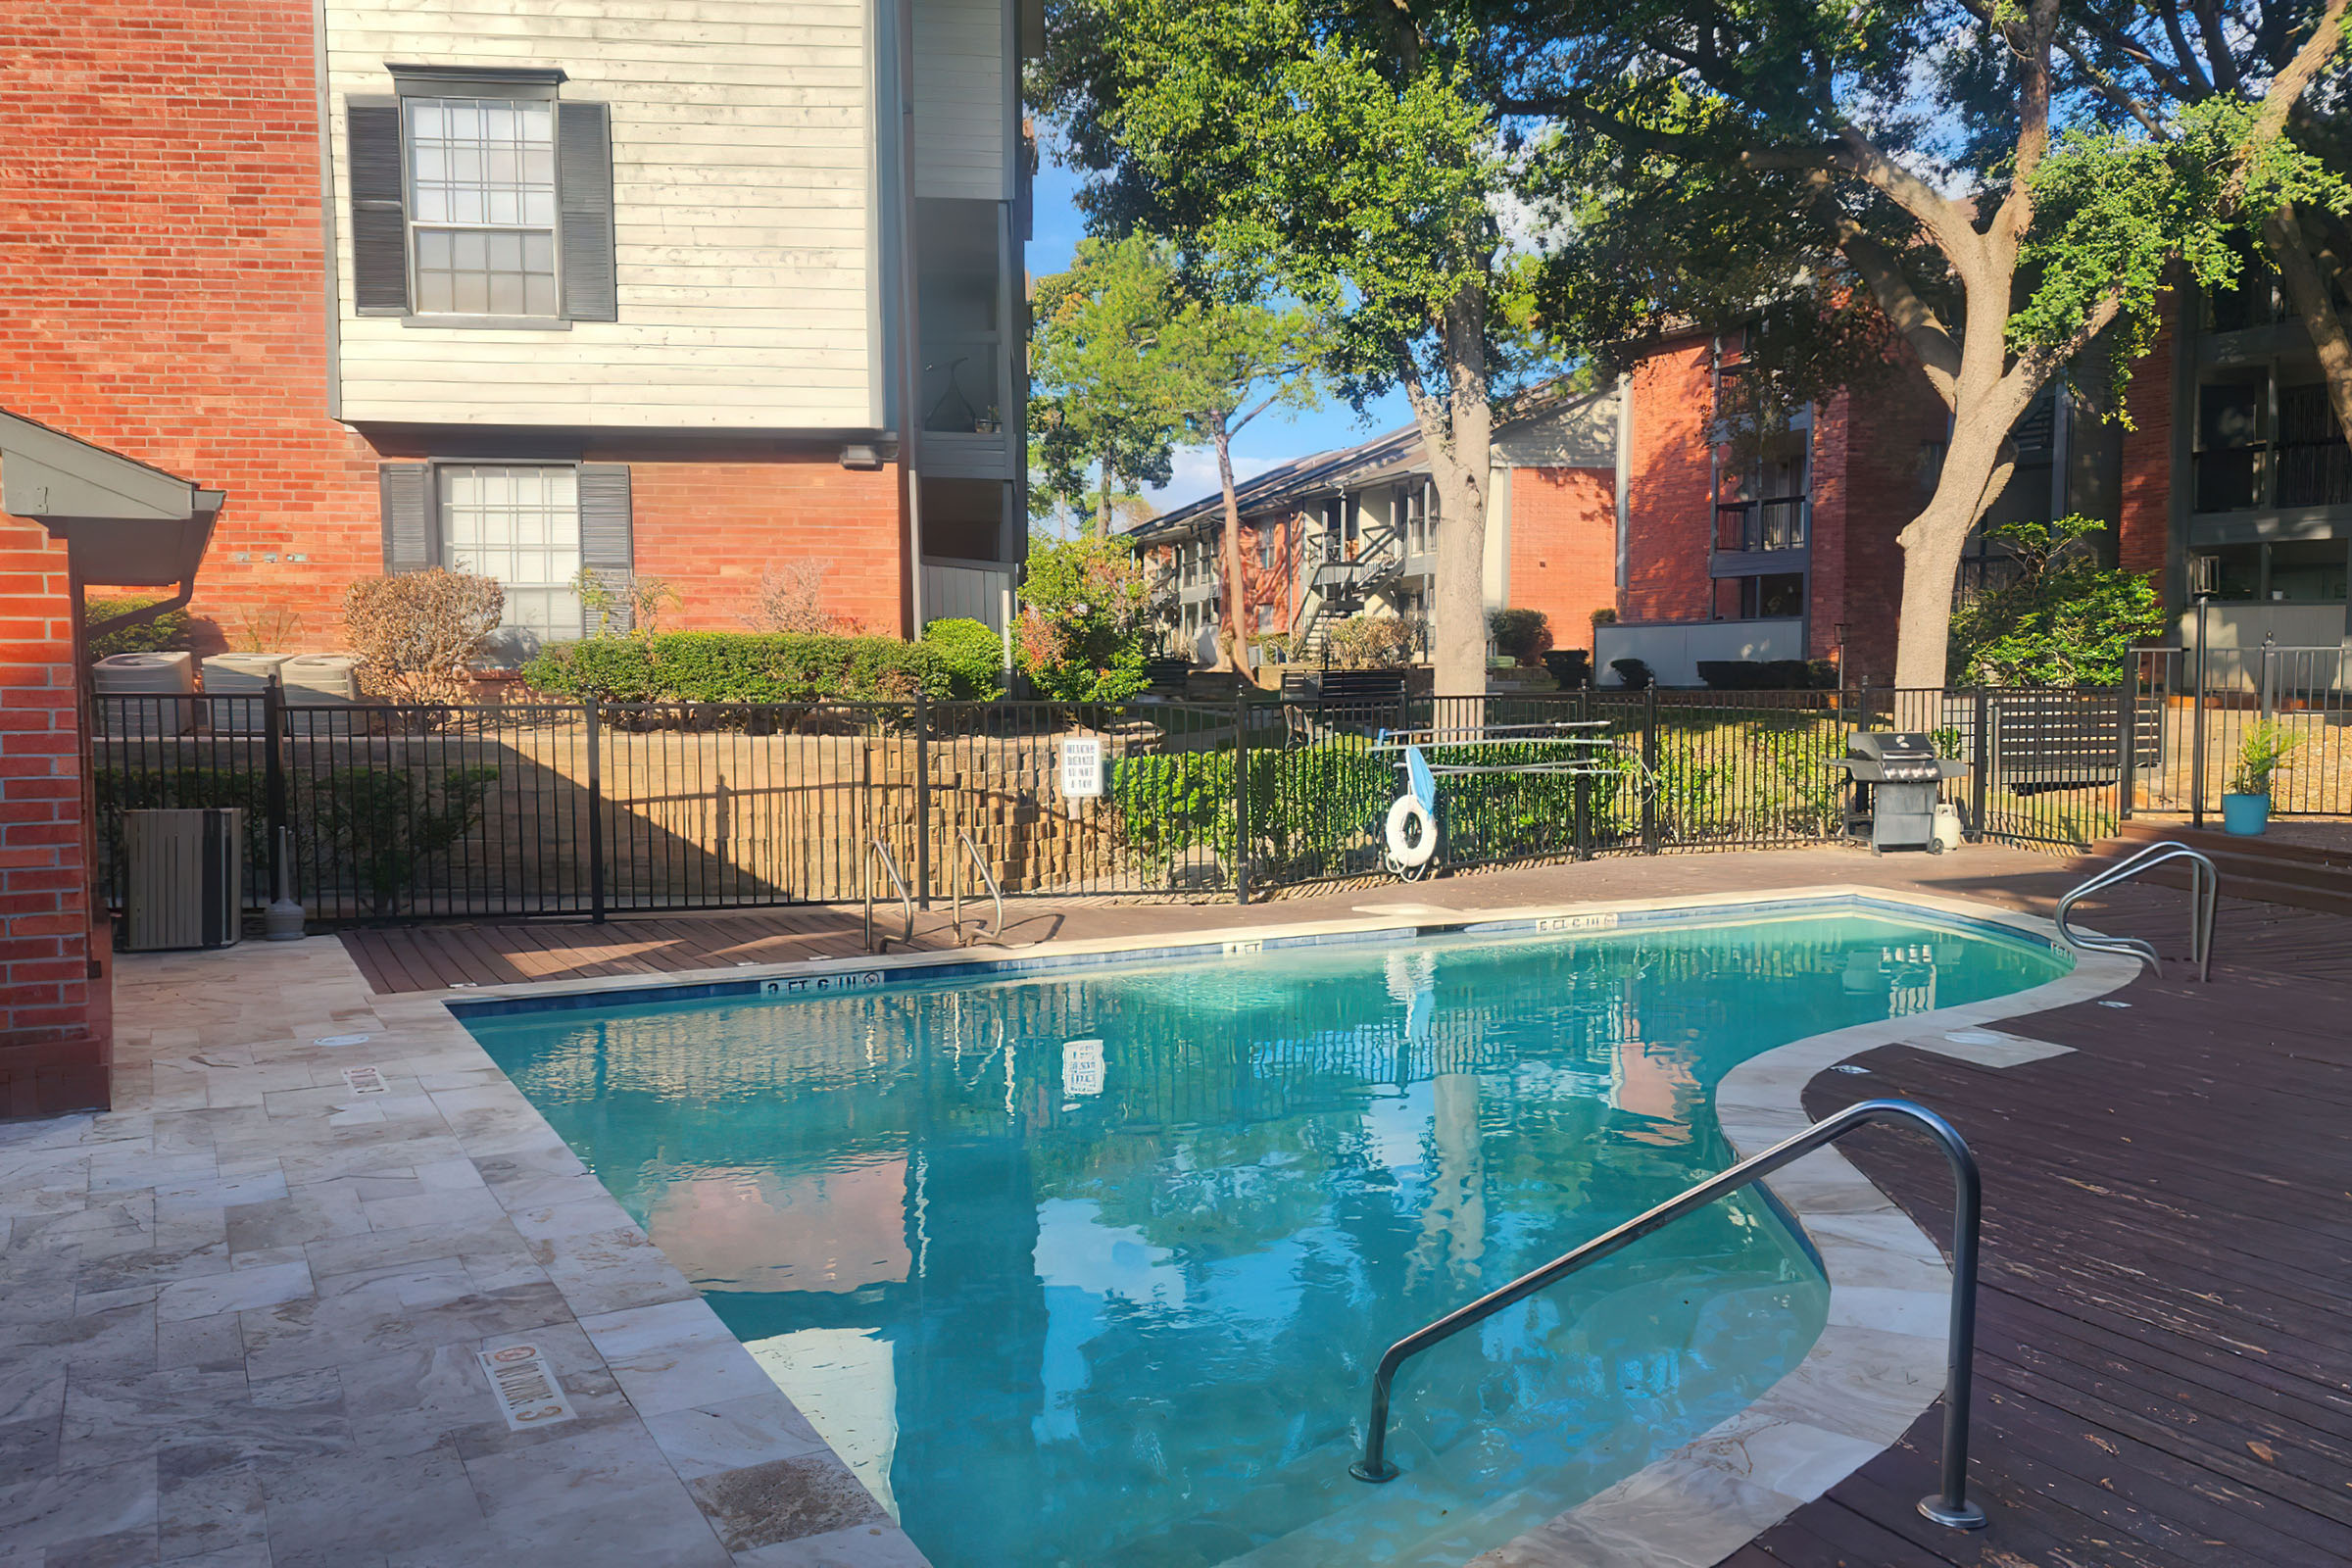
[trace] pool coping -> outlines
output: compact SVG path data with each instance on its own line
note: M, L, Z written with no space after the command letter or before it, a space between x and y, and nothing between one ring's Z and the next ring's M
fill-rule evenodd
M1803 1360L1743 1410L1538 1528L1470 1559L1473 1568L1709 1568L1897 1441L1943 1391L1950 1276L1936 1242L1832 1147L1786 1167L1766 1184L1815 1251L1831 1287L1827 1325ZM372 1001L433 1010L456 1021L513 1013L763 995L816 995L901 983L1047 973L1115 963L1177 961L1308 946L1406 942L1441 936L1589 934L1702 920L1711 915L1819 910L1823 906L1930 916L2058 946L2055 924L2045 918L1930 892L1832 883L1761 891L1479 907L1427 903L1347 918L1156 936L1047 942L987 956L963 950L402 993ZM1717 1123L1739 1156L1745 1158L1810 1124L1800 1098L1810 1080L1846 1057L1890 1044L1911 1044L1997 1068L2060 1050L1990 1030L1991 1043L1949 1042L1941 1036L2104 996L2139 973L2133 959L2077 951L2072 972L2022 992L1810 1036L1765 1052L1728 1072L1715 1090ZM689 1286L695 1339L707 1339L717 1315ZM881 1545L894 1564L920 1561L895 1530ZM777 1392L746 1351L736 1368L758 1376L742 1393Z

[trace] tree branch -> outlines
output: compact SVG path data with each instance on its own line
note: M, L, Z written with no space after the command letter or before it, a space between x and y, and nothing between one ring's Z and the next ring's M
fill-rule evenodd
M2062 34L2057 42L2079 70L2100 90L2101 94L2132 116L2153 140L2162 142L2173 138L2149 106L2123 86L2111 74L2091 60L2073 36Z
M2242 84L2221 16L2210 0L2195 0L2194 12L2205 47L2211 76L2220 90L2232 92L2240 90Z
M2196 55L2189 45L2182 24L2177 0L2163 0L2160 15L2176 53L2175 58L2178 67L2186 76L2199 97L2210 95L2213 90L2212 82L2201 68Z
M2313 79L2341 44L2347 0L2328 0L2318 24L2284 69L2274 79L2243 146L2237 169L2233 173L2225 198L2233 205L2241 196L2254 154L2283 132L2288 117Z
M1741 155L1743 165L1752 170L1825 170L1845 173L1876 187L1917 220L1965 275L1983 256L1984 242L1962 209L1882 152L1857 128L1846 127L1838 142L1814 146L1753 149Z
M1839 219L1837 223L1838 249L1863 277L1891 323L1920 360L1928 380L1948 409L1956 408L1961 357L1957 342L1930 306L1916 294L1891 252L1850 220Z

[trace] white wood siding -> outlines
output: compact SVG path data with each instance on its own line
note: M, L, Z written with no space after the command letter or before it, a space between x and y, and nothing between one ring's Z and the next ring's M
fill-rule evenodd
M913 0L914 156L916 196L1007 201L1007 47L1005 0Z
M874 96L870 0L326 0L325 19L339 258L342 418L355 421L826 430L870 428L874 378L869 240ZM575 323L561 332L424 327L353 313L345 97L392 92L387 64L559 67L568 74L562 96L611 105L619 321Z

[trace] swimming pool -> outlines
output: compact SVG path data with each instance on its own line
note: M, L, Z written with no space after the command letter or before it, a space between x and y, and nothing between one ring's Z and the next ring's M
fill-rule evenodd
M2056 978L2066 958L1991 928L1852 908L1562 935L1451 937L1229 954L1213 961L1103 964L1004 978L928 979L772 1000L731 997L474 1017L467 1025L939 1565L1454 1564L1550 1517L1743 1407L1803 1357L1823 1325L1828 1290L1807 1246L1754 1196L1707 1209L1418 1359L1400 1380L1393 1453L1407 1477L1378 1489L1348 1477L1372 1362L1389 1341L1730 1163L1710 1104L1722 1074L1772 1046L1850 1024L2007 994Z

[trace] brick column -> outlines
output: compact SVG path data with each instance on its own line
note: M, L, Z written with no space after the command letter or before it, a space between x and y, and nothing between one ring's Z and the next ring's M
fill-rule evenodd
M93 997L90 864L74 640L75 602L64 545L33 522L0 514L0 1117L43 1114L107 1105L110 1053L103 997Z

